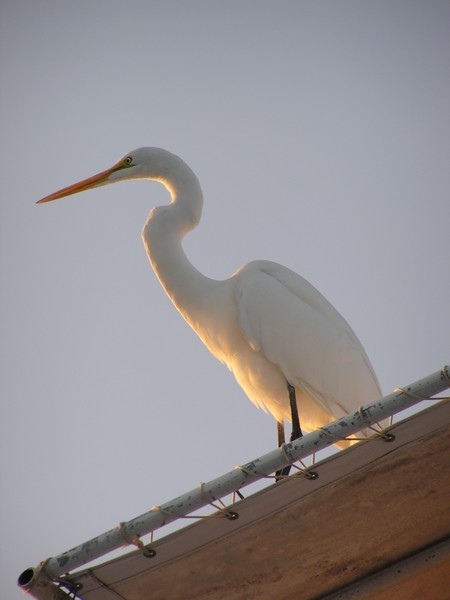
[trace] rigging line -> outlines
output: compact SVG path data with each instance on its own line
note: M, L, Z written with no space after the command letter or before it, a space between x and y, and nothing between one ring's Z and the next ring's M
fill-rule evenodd
M88 573L90 577L104 589L109 593L113 595L120 600L127 600L127 599L115 590L111 588L95 574L94 570L89 570Z
M156 555L156 551L144 544L140 537L136 536L132 537L128 537L125 531L124 527L126 523L121 521L118 526L119 531L122 537L127 545L135 545L143 554L147 558L151 558Z
M156 510L161 512L164 514L181 519L207 519L226 518L230 520L233 520L237 519L239 515L234 511L230 511L227 507L223 508L217 505L213 502L207 503L219 512L209 515L180 515L176 513L163 509L157 505L152 506L152 510Z

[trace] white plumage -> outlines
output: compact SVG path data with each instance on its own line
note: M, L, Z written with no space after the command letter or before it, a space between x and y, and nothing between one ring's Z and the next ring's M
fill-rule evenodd
M278 422L291 419L287 382L295 389L302 428L308 432L381 397L381 390L369 360L361 344L347 322L321 294L303 278L285 267L269 261L254 261L244 266L227 280L218 281L205 277L189 262L182 248L182 238L199 223L203 202L202 192L196 176L180 158L164 150L156 148L142 148L132 152L108 170L44 198L39 202L46 202L94 187L129 179L148 179L160 181L171 194L171 204L152 210L142 232L143 239L151 264L163 287L178 310L216 358L227 365L252 402L272 414Z

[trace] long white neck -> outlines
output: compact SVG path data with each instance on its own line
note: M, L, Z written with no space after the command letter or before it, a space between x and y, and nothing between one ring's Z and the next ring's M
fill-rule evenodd
M172 301L191 326L196 329L202 313L203 299L207 296L206 292L212 288L216 282L200 273L189 261L182 247L182 240L188 232L199 224L203 202L202 192L196 176L184 162L179 159L173 168L166 169L163 176L159 175L157 180L164 184L170 193L172 201L169 205L158 207L151 211L142 232L142 236L150 262L161 284Z

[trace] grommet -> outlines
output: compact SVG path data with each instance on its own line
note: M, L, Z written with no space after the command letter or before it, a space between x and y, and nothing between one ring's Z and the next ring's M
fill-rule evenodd
M235 520L239 518L239 513L238 513L234 511L227 511L226 514L226 518L230 520Z

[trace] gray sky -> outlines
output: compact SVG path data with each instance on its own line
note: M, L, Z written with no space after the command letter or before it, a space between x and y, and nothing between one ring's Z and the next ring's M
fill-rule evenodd
M0 8L1 134L1 403L1 589L9 599L22 598L14 583L21 570L86 540L275 447L275 422L247 400L230 373L211 356L167 300L147 261L139 233L151 207L169 201L164 188L156 183L135 182L108 187L39 207L34 202L53 191L106 168L131 149L145 145L161 146L183 157L199 176L206 199L202 223L184 244L193 263L211 277L224 278L252 258L272 259L296 270L318 287L353 326L370 356L385 393L437 370L449 360L449 177L450 5L446 0L326 1L133 1L3 0Z

